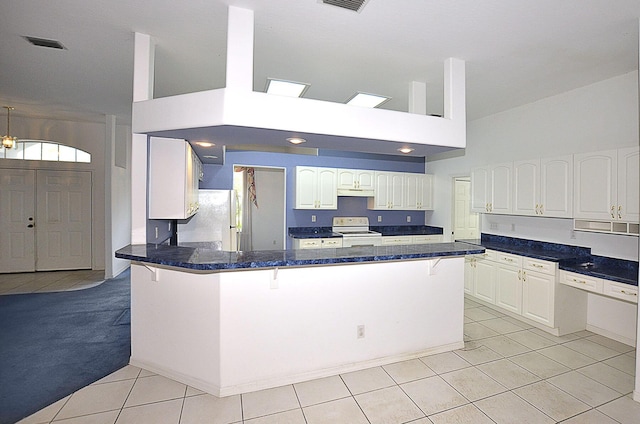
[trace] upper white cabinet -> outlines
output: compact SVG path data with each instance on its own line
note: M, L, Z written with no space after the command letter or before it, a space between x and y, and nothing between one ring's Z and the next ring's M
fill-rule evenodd
M295 171L295 209L337 209L337 173L335 168L320 168L316 167L296 166Z
M628 222L638 222L640 217L639 204L639 147L620 149L574 155L574 217L580 219L592 219L609 221L616 220Z
M186 140L151 137L149 151L149 219L185 219L196 213L199 207L198 198L198 192L201 169L201 163Z
M368 209L381 210L388 210L393 209L400 210L404 209L404 181L405 177L403 173L393 172L387 172L381 171L374 174L374 197L368 199Z
M472 192L472 211L484 213L510 214L512 210L512 175L512 163L504 163L483 167L475 168L471 170Z
M417 174L407 173L404 180L405 190L404 202L405 204L404 210L433 210L433 175L427 174Z
M573 156L569 155L560 157L519 161L513 162L513 206L512 213L516 215L541 216L567 218L572 217L573 181Z
M374 171L370 170L337 169L337 186L338 190L351 190L374 191Z

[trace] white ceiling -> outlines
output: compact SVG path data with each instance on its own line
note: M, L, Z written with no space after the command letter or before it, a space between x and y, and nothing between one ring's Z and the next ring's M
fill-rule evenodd
M370 0L360 13L321 4L321 0L92 0L3 0L0 9L0 105L13 105L15 115L102 121L105 115L116 115L120 122L130 122L132 94L133 32L149 33L157 41L155 97L224 87L225 75L227 8L230 4L255 10L255 55L254 90L263 91L268 76L311 83L305 97L342 103L358 90L393 97L383 108L406 111L410 81L427 82L428 113L442 114L443 61L450 56L466 60L467 90L467 119L472 120L638 69L638 19L640 15L640 0ZM22 35L59 40L67 50L54 50L30 45Z

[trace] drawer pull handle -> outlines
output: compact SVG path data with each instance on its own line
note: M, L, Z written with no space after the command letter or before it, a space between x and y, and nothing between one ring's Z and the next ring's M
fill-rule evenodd
M503 259L506 261L510 262L514 262L514 260L510 258L504 257Z
M621 293L624 294L632 296L637 296L637 293L633 292L630 293L625 291L626 290L621 290Z
M542 265L536 264L532 264L533 267L540 268L544 268L544 266Z
M572 279L573 281L574 282L582 284L586 284L586 281L582 280L578 280L574 278Z

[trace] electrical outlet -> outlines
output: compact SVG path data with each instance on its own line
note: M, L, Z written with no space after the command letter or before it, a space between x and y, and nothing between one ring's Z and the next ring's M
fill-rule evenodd
M171 232L171 222L168 222L168 231Z
M411 217L409 214L406 219L407 223L410 223L411 221Z
M316 215L311 215L311 222L316 222Z
M377 222L382 222L382 216L377 216Z
M497 230L498 228L498 224L496 223L490 223L490 229L493 230Z
M358 339L366 337L365 336L365 326L363 325L358 325L357 328L357 337Z
M159 235L159 231L157 225L155 228L155 238L158 239Z

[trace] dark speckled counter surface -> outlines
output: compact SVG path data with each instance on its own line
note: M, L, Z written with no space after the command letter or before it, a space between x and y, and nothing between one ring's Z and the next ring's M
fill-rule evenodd
M397 226L370 226L370 231L378 232L385 236L418 235L443 235L443 229L439 227L420 225L399 225ZM293 238L322 238L341 237L341 234L333 233L331 227L289 227L288 232L289 236Z
M118 258L147 263L197 270L218 271L240 269L251 269L296 266L328 265L346 263L361 263L381 261L394 261L470 255L483 253L485 249L479 246L461 242L451 242L414 245L382 246L370 246L328 249L235 252L221 251L218 246L201 243L194 244L186 243L176 246L148 244L130 245L118 250L115 255Z
M559 269L632 285L638 286L638 262L593 255L590 248L537 241L485 234L480 239L459 241L480 245L487 249L559 263Z

